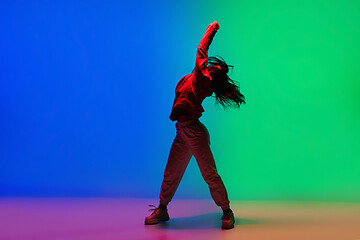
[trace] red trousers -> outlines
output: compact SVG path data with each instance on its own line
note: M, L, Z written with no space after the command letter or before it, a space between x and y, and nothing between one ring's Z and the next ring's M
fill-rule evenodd
M210 147L210 137L207 129L198 119L185 122L178 122L175 124L177 133L170 150L168 161L165 168L164 177L161 187L160 196L160 203L166 205L170 202L174 195L182 178L186 168L193 154L201 171L202 176L209 187L211 195L216 205L220 206L223 210L229 208L229 202L226 189L220 176L218 175L214 159Z

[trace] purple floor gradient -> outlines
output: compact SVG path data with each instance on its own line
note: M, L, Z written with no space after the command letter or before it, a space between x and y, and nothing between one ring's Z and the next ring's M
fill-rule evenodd
M170 222L150 226L144 225L144 218L150 214L148 204L157 205L158 201L154 199L116 199L94 198L0 198L0 240L7 240L112 240L171 240L194 239L198 240L233 239L256 240L260 239L275 240L289 239L324 240L355 240L360 239L360 203L317 203L273 202L245 202L235 201L231 202L236 218L236 225L234 229L228 230L221 230L221 210L210 200L173 200L168 207L170 218Z

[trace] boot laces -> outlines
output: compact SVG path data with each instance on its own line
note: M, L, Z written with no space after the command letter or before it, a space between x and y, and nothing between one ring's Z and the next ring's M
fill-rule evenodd
M155 205L147 205L150 207L154 207L148 210L148 211L153 213L150 215L154 214L157 208Z
M228 220L232 219L232 217L231 212L226 212L224 213L223 214L223 215L221 219L221 220L226 219L224 220Z

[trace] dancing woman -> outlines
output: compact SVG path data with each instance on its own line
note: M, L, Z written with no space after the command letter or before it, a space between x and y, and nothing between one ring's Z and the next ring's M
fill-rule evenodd
M173 197L183 176L186 168L193 154L203 177L209 187L211 195L215 203L223 209L222 224L222 229L228 229L233 228L235 220L233 212L230 208L230 204L225 186L217 171L213 155L210 148L210 140L208 130L199 120L204 110L201 104L205 98L215 94L216 102L220 104L224 107L240 107L240 104L245 103L245 97L240 93L239 88L228 76L230 66L220 57L208 57L208 50L214 36L219 28L219 24L215 21L208 26L204 35L199 44L194 71L180 79L175 90L175 98L170 116L170 120L177 121L175 125L177 133L170 150L168 161L165 168L164 177L161 187L160 196L160 202L158 207L149 205L154 207L152 214L145 218L145 224L156 224L170 219L167 210L167 206Z

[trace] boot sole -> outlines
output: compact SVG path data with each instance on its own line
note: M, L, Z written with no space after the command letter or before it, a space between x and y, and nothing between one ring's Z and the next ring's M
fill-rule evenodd
M163 222L169 221L171 219L168 217L163 219L162 219L158 221L151 222L147 221L145 221L145 225L153 225Z
M222 226L222 229L230 229L234 228L234 225L230 225L232 226Z

